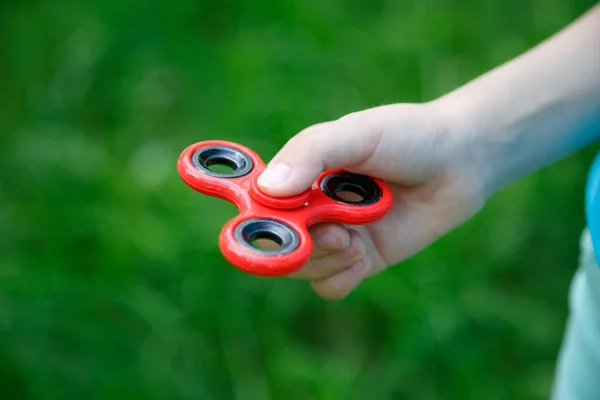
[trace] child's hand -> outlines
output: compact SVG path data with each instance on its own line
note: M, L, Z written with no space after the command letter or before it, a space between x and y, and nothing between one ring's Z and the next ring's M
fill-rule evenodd
M311 281L313 289L323 298L332 300L344 298L365 278L409 257L467 219L480 209L486 199L476 166L472 165L466 148L432 104L399 104L380 107L348 115L336 121L316 125L301 132L290 140L269 164L269 168L260 178L259 183L263 190L275 196L287 196L302 192L310 186L324 170L341 169L385 179L394 191L395 201L391 211L385 218L373 224L362 226L345 226L328 223L313 226L310 231L315 243L312 260L292 277Z
M311 280L313 289L325 299L340 299L352 291L363 279L411 256L475 214L493 193L520 177L564 156L600 137L600 52L590 50L600 48L600 5L596 5L577 21L535 48L432 102L424 104L402 104L380 107L348 115L338 120L307 128L290 140L274 159L258 181L263 190L275 196L287 196L302 192L314 182L322 171L340 168L385 179L391 186L396 198L392 210L384 219L367 226L346 226L327 224L311 227L315 248L311 261L293 277Z

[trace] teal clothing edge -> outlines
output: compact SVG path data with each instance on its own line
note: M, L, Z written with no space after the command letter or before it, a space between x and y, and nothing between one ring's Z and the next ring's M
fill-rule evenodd
M598 261L598 257L600 254L600 177L600 152L596 157L592 165L588 174L585 196L585 211L588 229L590 233L593 246L595 250L597 264L600 265Z

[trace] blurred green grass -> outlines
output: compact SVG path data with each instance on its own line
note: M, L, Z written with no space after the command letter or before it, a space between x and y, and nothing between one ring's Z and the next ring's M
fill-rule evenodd
M587 149L516 183L493 199L481 214L414 258L366 282L344 302L329 304L315 297L304 282L250 277L225 264L216 244L219 230L235 213L234 206L189 191L176 175L175 162L182 148L194 142L214 138L237 141L254 149L267 161L288 138L306 126L379 104L430 100L528 49L581 14L593 1L358 1L151 1L147 2L4 1L0 6L0 178L0 389L10 399L509 399L547 399L566 315L568 286L577 263L578 237L584 226L583 191L586 172L595 149Z

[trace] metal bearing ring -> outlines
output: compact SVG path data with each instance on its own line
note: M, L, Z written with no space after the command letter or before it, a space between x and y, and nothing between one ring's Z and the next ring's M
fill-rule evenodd
M375 204L381 199L382 191L375 181L364 175L356 174L348 172L341 172L327 175L322 179L320 185L321 189L327 196L340 203L357 206L365 206ZM342 198L338 193L348 192L357 196L359 198L355 201Z
M238 178L246 175L252 170L253 166L252 160L245 154L236 149L219 146L209 146L197 150L192 157L192 163L201 172L208 175L219 178ZM231 173L220 173L209 170L209 167L216 164L219 165L225 165L233 169Z
M266 255L279 255L288 254L297 249L300 244L300 237L294 229L285 223L271 219L264 219L257 218L244 221L237 226L234 231L234 236L237 242L253 252ZM278 245L278 249L268 250L253 246L253 242L262 239L266 239L276 243Z

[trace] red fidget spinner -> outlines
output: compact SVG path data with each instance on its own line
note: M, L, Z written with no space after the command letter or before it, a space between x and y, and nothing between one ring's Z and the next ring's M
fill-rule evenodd
M182 152L177 165L178 172L185 183L198 192L229 201L239 208L239 215L227 222L220 233L219 246L226 259L237 268L251 274L270 277L287 275L301 268L309 260L312 250L312 241L307 229L311 225L323 222L332 222L355 225L371 223L385 216L391 208L393 197L390 188L381 180L340 170L324 172L310 188L295 196L280 198L270 196L260 190L256 181L267 166L256 153L246 147L227 141L212 140L197 143L188 147ZM255 242L264 239L275 243L277 248L263 248L256 246ZM225 165L233 170L227 173L213 172L210 167L215 165ZM353 195L353 199L348 198L348 194Z

